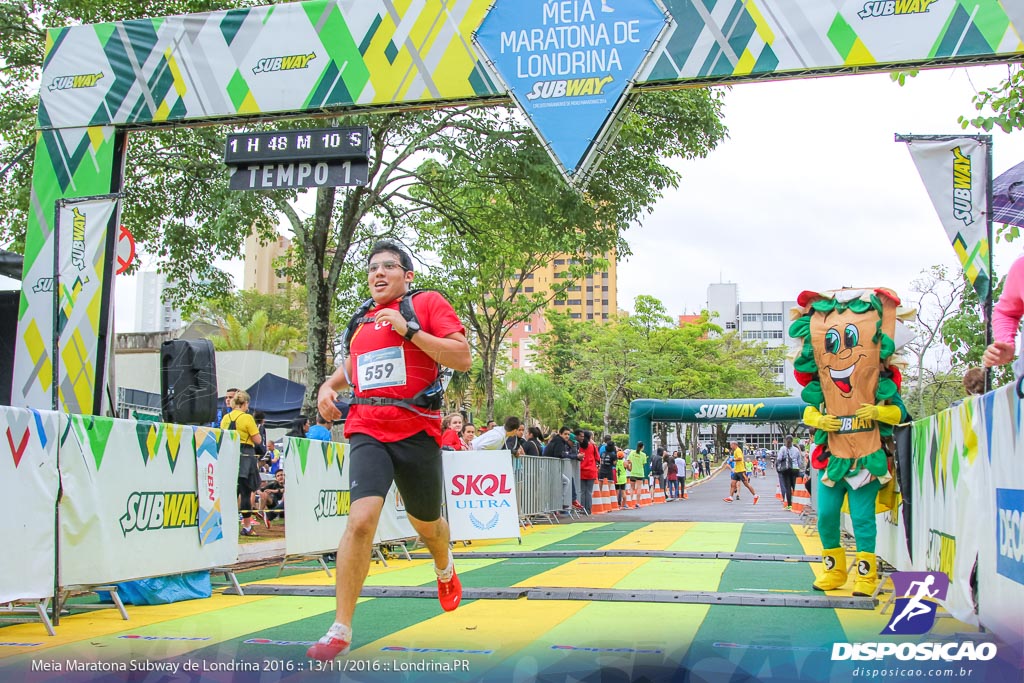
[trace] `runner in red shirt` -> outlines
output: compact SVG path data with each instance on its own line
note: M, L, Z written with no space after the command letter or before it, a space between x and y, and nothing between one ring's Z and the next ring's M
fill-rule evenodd
M434 557L439 599L444 610L455 610L463 594L449 547L450 535L447 522L440 514L443 491L440 412L418 406L414 399L438 380L439 364L462 372L471 369L471 355L464 328L451 306L439 293L426 291L411 298L418 324L407 322L398 307L414 279L412 259L397 243L382 241L373 246L366 266L373 305L350 336L350 354L318 391L319 413L336 421L342 416L335 404L340 390L351 386L355 393L345 427L345 436L350 439L349 457L351 507L348 522L337 551L335 622L324 636L306 652L309 657L325 661L348 652L352 639L352 616L368 571L373 539L385 498L392 482L396 483L406 505L409 520Z

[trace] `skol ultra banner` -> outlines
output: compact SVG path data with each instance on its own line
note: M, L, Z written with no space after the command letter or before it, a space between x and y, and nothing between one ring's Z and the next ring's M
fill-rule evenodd
M283 458L283 469L285 473L286 552L289 556L330 552L335 549L347 525L350 503L347 454L349 445L297 438L288 438Z
M6 550L0 554L0 604L20 599L37 599L53 596L56 541L54 520L58 488L57 456L58 416L56 412L0 407L0 479L3 483L5 503L8 510L0 530L0 546Z
M975 534L979 540L978 571L978 598L981 623L1008 641L1020 643L1024 638L1024 552L1024 470L1021 466L1024 456L1024 415L1015 387L1010 385L974 400L981 427L978 431L983 460L988 463L988 480L983 495L969 495L972 515L968 521L967 533Z
M61 422L60 467L63 495L60 505L60 585L106 583L210 568L235 562L237 554L237 499L235 495L238 466L238 442L231 433L219 431L218 472L213 484L220 497L223 517L233 522L224 526L224 541L201 545L198 537L199 511L194 428L190 426L123 420L92 416L64 415Z
M988 148L992 141L987 137L951 137L940 139L925 139L909 136L906 141L919 173L955 252L967 277L982 300L988 299L990 287L990 248L988 230L988 190L990 183Z
M471 540L493 538L518 538L520 534L511 453L506 450L492 451L442 451L447 514L452 540Z

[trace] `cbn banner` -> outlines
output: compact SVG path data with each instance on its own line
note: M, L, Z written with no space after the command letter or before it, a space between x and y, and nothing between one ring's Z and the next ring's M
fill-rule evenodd
M990 248L988 230L988 191L990 180L988 148L992 141L986 136L925 139L909 136L905 139L910 153L949 239L966 275L983 302L988 298L990 287Z
M0 604L20 599L37 599L54 595L54 559L56 555L56 535L53 521L57 503L58 481L57 463L58 413L0 406L0 479L3 483L8 514L0 528L0 544L5 550L0 556Z
M453 540L472 540L494 538L519 538L520 532L511 453L506 450L486 451L442 451L448 520Z
M977 536L980 542L978 561L979 609L981 623L1010 642L1020 642L1024 636L1024 544L1024 460L1024 416L1020 400L1014 386L1010 385L980 397L976 402L982 426L979 430L981 449L988 464L989 479L981 490L987 494L971 496L972 505L976 508L977 516L971 519L969 532Z
M197 526L199 509L194 428L190 426L132 421L93 416L63 415L61 420L60 467L63 495L60 505L60 559L59 580L62 585L97 584L206 569L235 562L237 558L237 497L238 447L237 434L219 430L218 468L214 486L220 497L223 518L232 522L223 526L223 538L200 545Z

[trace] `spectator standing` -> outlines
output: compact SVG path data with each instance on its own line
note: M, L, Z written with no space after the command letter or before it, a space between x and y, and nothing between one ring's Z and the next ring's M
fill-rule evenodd
M674 458L670 456L666 455L665 463L667 488L667 501L671 502L677 500L679 496L678 467Z
M616 473L615 484L618 506L620 510L626 509L626 489L628 478L628 472L626 466L625 452L621 451L616 451Z
M665 485L666 477L664 469L664 449L658 447L652 457L650 465L650 469L652 477L652 493L654 485L665 494Z
M307 438L307 434L310 427L310 422L308 418L304 416L300 416L294 420L290 429L286 434L287 437Z
M600 462L600 458L597 447L592 441L592 432L585 429L582 433L582 439L579 444L581 490L580 503L588 514L592 514L593 489L597 479Z
M442 450L460 451L465 449L463 440L460 435L464 425L463 416L459 413L452 413L443 417L441 429L442 428L441 446Z
M476 431L476 427L472 422L464 424L460 433L460 437L462 444L462 450L472 450L470 445L477 435Z
M317 424L309 429L306 438L313 440L328 441L332 441L331 429L333 425L331 421L318 414L317 419Z
M1012 362L1015 375L1019 380L1024 374L1024 355L1015 362L1015 341L1024 312L1024 255L1016 259L1008 271L1000 298L993 308L992 321L993 343L986 348L983 355L983 363L985 367L1001 366Z
M793 445L793 438L790 434L784 437L784 445L779 449L776 459L776 466L780 483L780 488L783 498L783 507L787 510L792 510L792 497L796 484L796 480L801 468L801 451Z
M254 418L247 413L249 402L249 394L237 389L232 398L233 409L222 418L221 429L238 431L240 441L239 470L237 476L238 507L242 515L242 526L240 533L246 536L256 536L252 526L252 494L260 489L261 480L255 450L255 444L260 443L261 439Z
M525 455L532 456L540 456L543 449L542 433L538 427L530 427L526 432L527 435L523 446Z
M505 440L504 445L505 449L510 451L516 460L525 454L524 445L525 441L520 435L520 431L522 427L520 419L514 416L508 416L504 422Z
M638 442L636 449L630 453L629 457L630 461L629 472L630 489L634 497L634 501L633 505L634 509L639 509L641 496L642 482L645 478L644 469L647 459L646 455L643 451L643 442Z
M677 469L677 498L685 499L686 462L684 458L680 455L679 451L675 451L673 455L673 459Z
M558 459L563 462L562 483L562 507L563 511L568 511L572 502L572 480L565 473L565 468L564 464L570 461L569 439L570 431L570 427L562 426L556 435L553 435L543 450L543 456Z
M603 443L599 450L600 457L599 478L615 484L617 480L616 466L617 464L617 449L610 436L606 435Z

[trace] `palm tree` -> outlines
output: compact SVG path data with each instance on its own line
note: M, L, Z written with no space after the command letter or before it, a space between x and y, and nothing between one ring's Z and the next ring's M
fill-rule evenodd
M220 325L220 334L212 339L215 349L219 351L240 350L256 350L279 355L286 355L298 350L302 333L296 328L281 324L269 324L267 313L263 311L257 311L248 322L244 324L231 315L227 315Z

